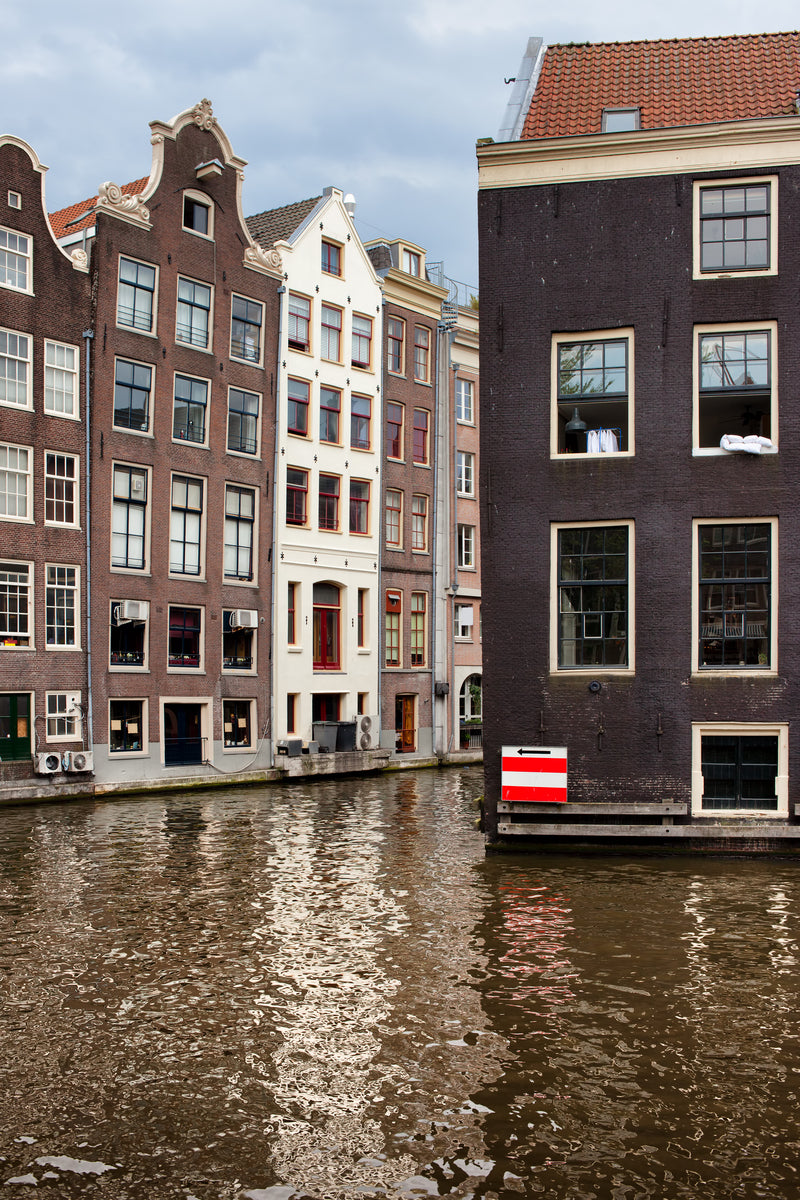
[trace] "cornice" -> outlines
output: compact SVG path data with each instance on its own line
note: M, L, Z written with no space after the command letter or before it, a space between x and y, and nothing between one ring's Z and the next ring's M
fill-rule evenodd
M449 295L447 290L421 277L411 275L395 267L390 267L383 276L384 296L386 301L408 309L437 320L441 319L441 304Z
M800 163L800 116L774 118L612 134L607 133L478 145L476 149L479 172L479 190L520 187L617 178L626 178L727 169L761 170L765 168Z

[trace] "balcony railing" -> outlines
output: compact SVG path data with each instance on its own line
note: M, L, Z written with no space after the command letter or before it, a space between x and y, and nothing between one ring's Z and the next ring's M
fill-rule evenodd
M462 723L460 725L460 748L472 750L475 749L482 749L482 724Z

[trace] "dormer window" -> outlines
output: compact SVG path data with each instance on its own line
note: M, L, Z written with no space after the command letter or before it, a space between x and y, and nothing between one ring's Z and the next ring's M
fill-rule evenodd
M403 271L413 276L420 277L421 273L421 257L419 253L404 249L402 252L402 257Z
M185 192L183 203L183 229L208 238L213 237L213 211L210 201L202 193Z
M602 123L602 132L620 132L637 130L641 128L640 109L636 108L607 108L603 110Z

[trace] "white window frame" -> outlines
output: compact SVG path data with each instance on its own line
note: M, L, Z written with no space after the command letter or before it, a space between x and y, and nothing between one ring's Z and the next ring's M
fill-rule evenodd
M22 198L20 193L12 190L9 190L7 194L7 202L9 207L16 210L21 210L22 206Z
M4 513L0 513L0 522L9 522L30 524L34 521L33 504L33 490L34 452L33 447L2 442L0 446L0 450L4 452L3 458L0 458L0 472L20 478L25 480L25 504L26 512L23 516ZM8 452L13 452L17 454L24 453L27 457L26 470L8 466ZM22 494L16 490L14 494L17 498ZM9 493L7 489L3 494L7 497Z
M149 755L149 724L148 701L147 697L137 697L118 697L110 698L108 702L108 753L111 760L115 761L119 759L138 758ZM111 749L112 717L112 706L116 704L141 704L141 711L140 748L136 750L127 750L115 751Z
M47 691L45 695L46 715L45 727L46 731L46 742L51 743L64 743L82 740L81 692L77 691ZM52 732L51 722L62 721L71 728L64 733ZM52 711L50 702L54 702Z
M133 258L125 254L119 254L117 273L116 327L132 331L144 336L157 337L158 298L159 292L159 267L155 264ZM120 288L125 281L121 281L121 268L123 262L129 262L142 267L148 268L154 272L151 307L151 319L149 328L140 328L134 323L128 323L120 321ZM144 287L142 291L148 291Z
M32 411L33 407L32 394L32 358L33 340L30 335L16 330L5 328L0 328L0 335L4 335L6 342L6 351L0 355L3 360L24 365L24 380L21 385L17 382L15 386L24 388L25 398L24 403L19 403L5 399L0 399L0 406L19 411ZM26 355L24 358L20 353L9 354L7 342L8 337L24 339L26 344Z
M394 488L388 488L385 495L384 508L384 538L387 549L394 551L399 551L403 549L404 541L404 493L402 489ZM398 513L397 524L397 541L390 541L388 534L388 515L389 511ZM399 506L390 508L388 503L389 495L399 498Z
M208 494L208 481L206 477L173 470L170 476L170 526L169 549L169 577L191 579L197 581L204 581L206 574L206 534L209 499ZM198 563L196 571L181 569L173 565L173 543L182 545L184 564L186 557L186 547L193 545L193 541L188 541L186 535L186 527L187 513L198 517L197 540ZM200 510L188 506L188 489L190 485L200 485ZM175 488L179 481L185 481L186 503L183 507L174 505ZM176 514L183 514L183 534L181 538L174 537Z
M214 241L214 205L207 193L193 189L185 189L182 196L181 213L182 230L208 241ZM185 224L185 201L188 199L198 204L207 210L208 216L208 229L205 233Z
M466 603L455 603L454 608L454 635L457 641L469 642L473 641L474 617L475 605L471 602ZM461 612L465 609L469 609L471 614L470 622L466 622L461 619Z
M258 545L259 501L260 493L258 487L230 480L225 482L224 489L223 573L223 579L226 585L253 587L258 584ZM226 560L228 548L228 521L236 524L237 532L242 525L250 530L250 576L246 578L226 574ZM228 493L232 490L241 493L251 493L253 500L253 513L251 521L240 515L228 514Z
M110 513L110 570L114 573L134 574L138 576L150 574L150 556L152 497L152 467L141 464L115 460L112 464L111 476ZM132 504L143 511L143 527L142 566L115 565L113 561L113 551L115 531L114 526L114 508L117 503L126 505L127 512ZM136 472L138 477L144 474L146 497L144 505L131 498L114 497L115 476L117 469L127 472ZM131 533L126 529L125 536L127 545Z
M197 376L184 371L175 371L173 375L171 429L172 441L177 444L195 447L208 448L209 444L212 394L212 380L206 377ZM198 383L204 384L206 388L206 396L204 408L204 416L203 437L200 441L192 438L176 436L175 429L175 413L177 381L180 378L186 380L193 384Z
M460 497L475 498L475 453L467 451L457 450L457 492Z
M123 599L113 599L110 601L109 618L108 671L114 673L136 673L149 672L150 609L149 602L147 602L147 617L142 621L129 623L143 626L143 660L142 664L116 663L111 663L111 627L119 627L114 617L114 610L123 604Z
M459 570L476 570L476 526L465 522L458 522L457 527L457 565Z
M44 371L44 392L43 411L48 415L64 419L80 420L80 395L79 391L80 367L80 351L78 346L66 343L60 343L45 338L43 363ZM70 412L66 408L62 411L52 404L48 405L48 390L52 395L55 390L52 386L48 387L48 376L50 372L72 378L72 407ZM67 352L74 355L74 366L70 368L62 364L48 362L48 355L50 351L61 352Z
M44 567L45 603L45 647L49 652L81 651L81 569L78 565L46 562ZM73 641L60 643L50 641L50 634L48 594L51 588L63 593L72 593L73 614ZM60 583L56 580L51 583L50 571L74 571L74 583Z
M222 613L221 630L221 671L224 675L247 676L257 675L257 657L258 629L251 629L247 630L251 637L251 664L250 668L230 667L225 666L224 642L225 634L225 614L236 610L228 604L224 604Z
M24 572L27 577L27 583L14 584L19 587L20 595L24 589L27 606L27 621L28 625L26 634L22 634L17 631L7 630L0 630L0 650L7 649L30 651L35 649L35 618L34 565L32 561L19 561L7 558L0 560L0 571ZM27 644L17 645L11 644L11 639L16 637L27 637ZM0 580L0 588L4 584Z
M134 359L124 355L116 355L114 363L114 391L112 397L112 424L114 429L129 434L152 437L153 415L153 404L156 388L156 376L157 368L155 364ZM134 367L144 368L150 371L150 388L148 393L147 414L147 423L143 429L135 429L128 426L116 424L115 418L116 412L116 404L117 368L120 363L128 364ZM120 386L130 386L124 384Z
M778 274L778 175L761 175L757 176L694 180L693 185L693 279L700 280L749 277ZM701 271L701 248L700 191L721 188L733 189L742 186L770 184L770 205L769 224L770 262L767 268L762 267L720 271Z
M43 456L44 489L43 493L44 505L44 522L46 526L79 528L81 523L80 496L81 481L80 476L80 458L76 455L53 450L45 449ZM60 521L47 517L48 503L48 483L50 479L56 481L62 480L66 483L71 482L73 491L72 503L74 516L73 521ZM74 468L74 474L71 480L66 476L61 476L56 473L51 475L48 471L48 461L50 457L72 461ZM53 496L53 503L58 503L57 498Z
M227 696L222 698L220 715L222 726L222 752L226 755L247 755L252 756L256 751L258 744L257 711L255 698ZM249 716L250 742L245 746L225 746L225 739L226 732L224 714L226 703L245 704L249 705Z
M455 381L455 399L456 419L458 423L463 424L474 425L474 380L456 376Z
M265 311L263 303L248 296L235 292L231 296L231 315L230 324L229 355L232 360L256 367L260 367L263 363L264 347ZM233 342L233 321L242 319L234 317L233 307L235 299L241 301L248 305L252 305L260 309L259 336L259 351L257 357L242 356L234 353ZM255 323L248 321L244 324L252 325Z
M24 232L6 227L0 226L0 257L2 261L0 268L0 287L13 291L29 294L33 294L33 235ZM7 278L8 269L6 257L10 253L14 259L25 260L25 282L23 286L9 282ZM24 239L27 244L24 248L17 244L9 246L9 238L12 242L16 239Z
M700 408L702 397L700 389L701 377L700 346L703 335L766 332L770 334L770 440L778 447L778 321L747 322L749 321L718 324L703 324L693 326L693 395L692 456L709 456L730 457L730 453L720 446L700 447ZM746 405L747 395L742 393L741 399L742 405ZM739 429L729 429L728 433L738 433Z
M740 821L744 818L775 819L787 819L789 808L789 726L784 723L739 723L699 722L692 724L691 804L693 816L723 820L732 819ZM703 736L778 736L778 770L776 778L777 809L762 810L741 808L727 809L703 809L702 741Z
M566 461L605 458L633 457L635 452L635 351L633 327L553 334L551 341L551 458ZM627 341L627 444L625 450L619 450L612 454L583 451L574 453L559 452L559 351L561 346L604 342ZM577 395L571 405L578 408L580 417L589 425L587 418L589 411L585 405L581 412L582 400Z
M609 519L600 521L551 523L550 572L550 673L560 677L573 676L578 678L590 676L594 678L610 675L620 675L631 676L635 674L635 612L635 523L631 519ZM563 530L572 529L617 527L624 526L628 529L628 560L627 567L628 593L627 666L615 666L559 667L558 656L560 627L558 561L558 535Z
M215 286L210 282L179 274L176 281L175 324L175 343L205 353L213 353ZM189 309L206 312L206 337L204 345L193 339L194 322L185 327L189 332L190 337L181 336L180 311L182 305ZM180 290L181 284L186 284L207 289L209 295L209 301L207 310L203 305L180 298Z
M263 394L244 387L232 385L228 387L226 430L226 452L231 455L251 460L258 460L261 456L261 424L263 408ZM257 400L258 410L255 419L255 445L253 451L232 448L230 444L231 396L232 392L238 392L250 397L255 396ZM253 414L244 414L249 419Z

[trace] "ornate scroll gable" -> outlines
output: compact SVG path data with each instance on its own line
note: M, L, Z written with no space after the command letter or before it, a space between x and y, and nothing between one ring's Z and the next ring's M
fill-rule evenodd
M282 275L283 269L281 256L275 248L264 248L259 245L255 244L245 248L244 261L244 266L272 275Z
M201 129L209 131L215 126L216 120L213 115L212 106L211 102L205 98L195 105L192 111L192 117L195 124Z
M88 274L88 256L86 251L80 248L69 251L69 256L75 269Z
M98 191L97 210L101 210L133 224L150 228L150 214L148 209L142 202L140 195L125 194L119 186L111 182L106 182L100 186Z

